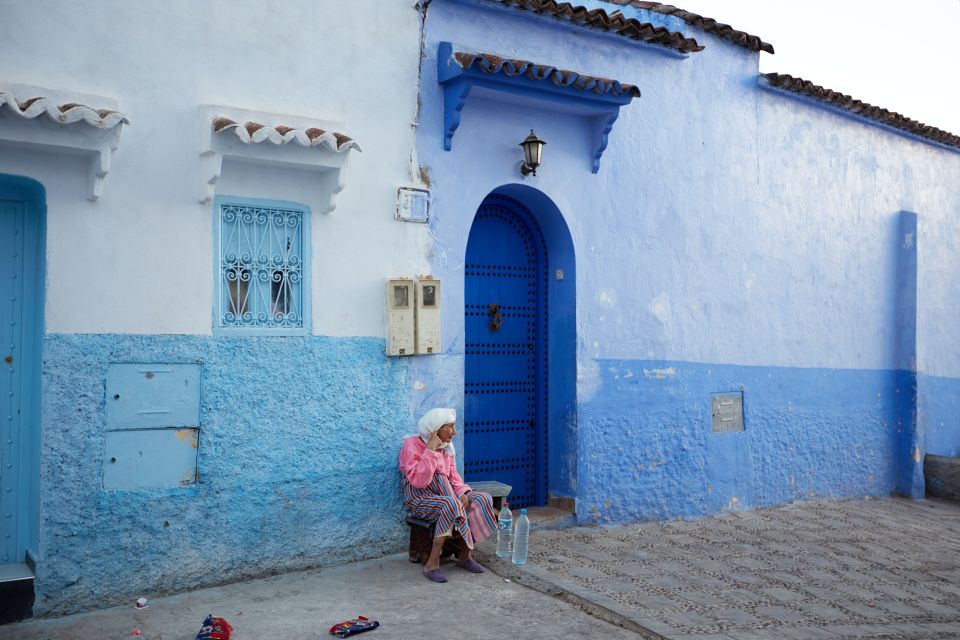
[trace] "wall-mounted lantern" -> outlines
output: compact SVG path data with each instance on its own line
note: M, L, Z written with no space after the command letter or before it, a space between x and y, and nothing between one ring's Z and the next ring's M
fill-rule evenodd
M536 176L536 170L541 163L543 147L546 143L538 137L531 128L530 133L519 146L523 148L524 159L521 163L520 168L521 174L525 177L531 174Z

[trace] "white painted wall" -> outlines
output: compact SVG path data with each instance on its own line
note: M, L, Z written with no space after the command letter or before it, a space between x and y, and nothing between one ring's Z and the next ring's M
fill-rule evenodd
M48 332L87 333L211 333L213 284L211 206L197 203L202 175L201 105L213 104L343 123L343 132L361 143L362 153L351 151L345 186L331 215L313 214L313 334L382 336L383 278L427 271L429 242L425 226L393 221L396 187L415 184L409 171L416 103L419 17L412 1L352 0L290 0L281 4L242 0L140 2L40 0L28 3L0 0L0 81L112 97L132 122L124 130L99 202L86 201L86 162L72 157L0 146L0 172L29 176L43 183L48 193L48 283L45 324ZM300 201L319 211L324 198L312 173L228 164L216 193Z

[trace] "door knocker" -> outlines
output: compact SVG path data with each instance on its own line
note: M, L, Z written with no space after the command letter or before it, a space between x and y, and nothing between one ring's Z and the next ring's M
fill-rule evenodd
M496 331L500 329L503 323L501 314L500 313L500 309L498 304L490 304L488 308L488 316L492 316L488 326L491 331Z

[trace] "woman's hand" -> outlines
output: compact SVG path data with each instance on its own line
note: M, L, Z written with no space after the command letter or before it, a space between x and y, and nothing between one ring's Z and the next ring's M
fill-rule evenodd
M468 494L465 493L459 497L461 503L464 510L465 511L467 511L469 506L469 498Z
M431 451L435 451L439 448L445 444L443 442L436 431L431 434L431 435L426 445Z

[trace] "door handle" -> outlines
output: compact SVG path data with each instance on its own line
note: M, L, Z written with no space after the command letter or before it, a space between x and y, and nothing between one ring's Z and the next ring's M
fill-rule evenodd
M499 304L490 304L488 308L488 316L492 316L488 326L491 331L498 331L501 327L503 322L500 312Z

